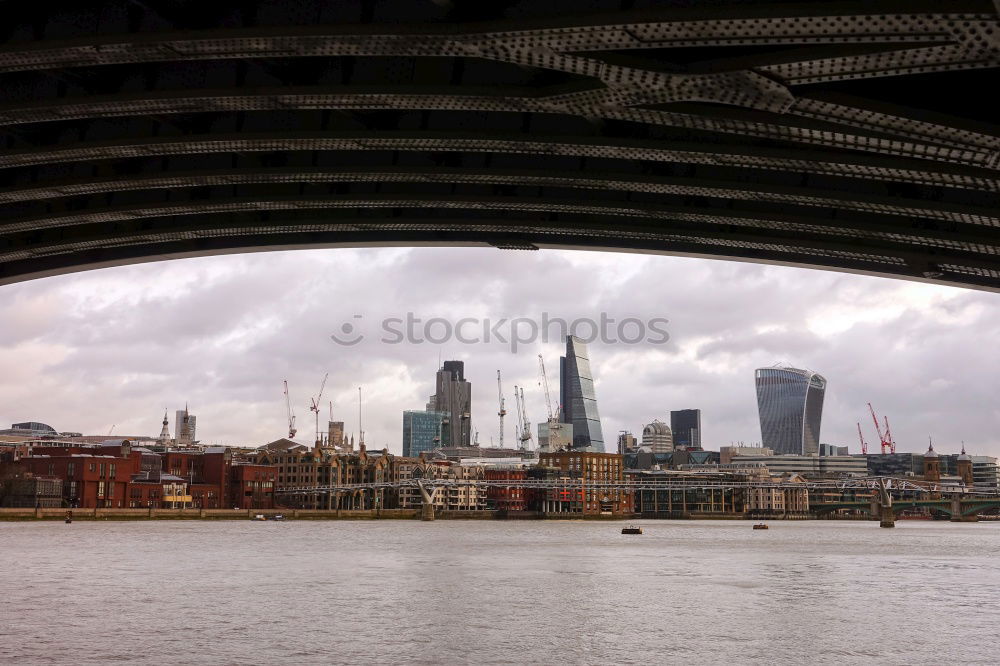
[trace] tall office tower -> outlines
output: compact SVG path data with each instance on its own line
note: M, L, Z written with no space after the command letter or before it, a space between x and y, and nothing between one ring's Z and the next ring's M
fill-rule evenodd
M409 410L403 412L403 436L402 451L404 457L418 457L420 453L447 446L449 433L447 428L449 415L443 412Z
M449 416L446 428L448 432L448 440L452 446L460 446L467 447L471 445L471 385L464 377L464 361L446 361L436 374L436 392L428 404L428 411L445 412Z
M197 441L196 434L196 416L189 413L187 407L183 410L177 410L175 413L175 442L177 446L190 446Z
M756 370L755 378L763 447L772 448L776 454L818 455L823 400L827 382L821 375L807 370L776 366Z
M651 423L644 426L642 433L642 446L651 448L652 453L668 453L674 450L674 445L671 428L665 423L657 419Z
M560 398L562 413L561 422L573 424L573 449L601 453L605 452L603 437L587 346L583 341L574 336L566 336L566 355L560 358Z
M683 409L670 412L670 426L672 431L674 448L702 450L701 437L701 416L700 409Z
M618 438L618 454L625 454L633 451L638 447L638 443L634 435L628 431L620 431Z

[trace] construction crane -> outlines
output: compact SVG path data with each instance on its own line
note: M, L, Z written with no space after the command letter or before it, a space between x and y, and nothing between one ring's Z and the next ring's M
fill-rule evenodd
M501 372L498 368L497 372L498 392L499 412L498 410L499 422L499 448L503 448L504 442L504 418L506 414L505 405L505 400L502 393ZM516 387L515 389L515 398L516 396Z
M863 455L867 455L868 451L868 443L864 440L860 424L858 421L857 425L860 442L861 446L861 450Z
M543 357L540 353L538 356L541 379L541 384L544 390L545 399L548 418L546 426L547 432L546 439L548 443L545 445L547 450L554 450L550 442L562 442L562 433L564 424L560 423L559 418L562 408L561 404L557 406L555 412L553 409L544 364ZM542 443L540 438L539 445L541 447Z
M883 416L885 427L885 434L886 440L889 444L890 448L890 452L894 454L896 451L896 445L893 437L891 433L889 423L886 415Z
M521 417L517 420L521 422L521 449L527 451L529 447L528 444L531 440L531 421L528 420L528 411L524 401L524 388L522 385L521 390L521 397L520 401L521 405Z
M297 432L295 425L295 416L291 408L287 380L284 380L284 394L286 401L286 405L288 424L288 438L293 440Z
M320 390L317 396L311 399L310 411L315 412L316 436L316 443L319 445L320 441L319 420L321 399L329 374L330 373L326 373L322 381Z
M513 390L515 402L515 413L517 421L515 428L515 439L519 441L523 428L520 404L520 398L517 385L514 385Z
M543 357L540 353L538 356L540 376L541 380L540 383L543 387L547 412L548 421L554 421L550 395L544 363Z
M880 440L881 454L891 453L895 453L895 444L889 431L887 416L885 422L886 429L884 434L871 403L867 403L875 426L876 432Z
M362 422L362 386L358 386L358 406L359 422L358 426L359 430L359 447L364 444L364 432Z

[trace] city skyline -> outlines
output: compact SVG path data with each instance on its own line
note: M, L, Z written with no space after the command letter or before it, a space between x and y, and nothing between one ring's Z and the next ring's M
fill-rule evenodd
M867 401L889 416L900 451L923 451L929 434L943 451L959 450L961 441L978 454L1000 454L997 412L989 398L996 384L983 369L1000 367L1000 354L976 342L1000 332L991 294L891 280L733 262L585 252L500 253L489 249L383 249L261 254L176 261L97 271L4 287L0 357L9 373L0 390L0 425L36 419L66 430L157 436L164 404L174 411L187 402L199 418L198 438L207 443L259 444L287 434L281 380L288 378L303 441L311 440L307 406L325 371L331 372L327 393L348 433L357 433L357 386L364 385L364 427L368 446L400 452L400 413L425 405L440 357L465 361L467 379L485 388L494 384L496 368L503 370L505 385L524 385L531 422L545 421L545 406L538 383L536 354L543 353L551 368L564 350L561 339L527 346L515 355L502 345L382 345L368 342L349 349L331 344L328 335L357 312L372 318L414 311L427 316L536 316L543 311L570 319L606 311L618 316L664 316L672 338L664 345L589 344L604 432L635 431L654 419L669 420L672 409L701 408L705 448L760 440L752 370L780 361L817 369L832 382L824 410L822 442L857 448L856 421L867 429ZM482 445L496 437L496 396L484 389L473 396L472 419ZM466 278L448 304L434 298L459 272ZM766 314L759 311L760 301L773 305ZM182 355L189 359L181 367L171 360Z

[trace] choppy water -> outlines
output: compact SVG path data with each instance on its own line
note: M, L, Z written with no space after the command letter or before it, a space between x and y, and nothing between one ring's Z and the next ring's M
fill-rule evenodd
M792 663L987 664L1000 662L1000 524L905 522L892 531L868 522L774 522L770 531L752 531L749 522L643 522L644 536L620 536L621 523L436 521L330 522L82 522L73 523L0 523L0 662L17 664L123 662L164 665L208 664L419 663Z

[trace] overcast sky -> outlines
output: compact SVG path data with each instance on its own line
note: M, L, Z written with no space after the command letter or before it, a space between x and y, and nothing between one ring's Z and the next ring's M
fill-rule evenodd
M464 360L473 388L473 425L484 445L498 438L496 370L502 370L508 406L507 446L513 437L513 384L524 386L529 419L544 420L547 408L538 381L537 354L544 353L554 400L558 399L559 340L525 342L512 354L509 322L496 329L508 342L474 343L386 342L400 337L383 329L383 319L408 317L481 320L563 318L666 319L669 338L647 329L645 342L595 341L590 350L605 438L611 451L618 430L638 431L654 417L669 421L670 409L702 408L704 448L760 440L752 370L781 362L818 371L828 379L821 441L858 448L856 424L859 420L874 451L878 444L865 403L889 416L900 451L924 451L931 435L938 451L957 452L963 439L972 454L1000 455L1000 295L831 272L732 262L629 254L453 248L349 249L249 254L173 261L94 271L0 287L0 425L35 419L60 430L157 436L164 407L172 412L188 402L198 421L198 437L205 443L259 445L288 434L281 380L288 379L303 443L312 440L315 424L307 408L325 373L330 372L320 420L325 423L332 399L334 416L354 432L358 426L358 386L364 386L363 424L369 446L401 452L401 411L425 408L439 358ZM482 328L472 321L461 329L465 339L483 337ZM334 343L331 333L348 340L365 337L353 347ZM437 340L448 333L439 321L428 332ZM633 321L622 331L632 340L642 332ZM520 335L527 338L532 327L521 322Z

